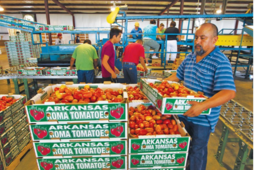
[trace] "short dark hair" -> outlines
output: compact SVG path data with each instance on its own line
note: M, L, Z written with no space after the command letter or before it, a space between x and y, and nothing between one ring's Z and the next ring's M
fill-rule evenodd
M114 35L117 36L120 34L118 33L122 33L122 30L119 29L115 27L113 28L111 28L110 33L110 39L112 39Z
M175 27L176 26L176 22L174 21L173 20L170 24L170 26Z
M87 39L85 41L84 39L84 44L87 43L91 45L91 40Z
M137 38L136 43L143 43L143 40L142 39L138 39Z
M162 24L161 22L160 26L164 26L163 22Z
M150 22L150 24L156 24L156 20L155 19L151 19Z

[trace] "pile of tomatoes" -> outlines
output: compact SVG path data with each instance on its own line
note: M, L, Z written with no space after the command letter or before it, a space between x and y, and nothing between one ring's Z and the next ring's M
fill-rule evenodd
M143 67L141 66L137 66L137 71L145 72L143 71L145 71Z
M94 103L98 101L118 102L122 102L123 100L123 90L121 89L116 90L110 89L103 90L100 88L95 88L97 89L92 88L91 89L89 85L85 85L83 89L78 90L77 88L71 88L64 86L66 85L62 85L59 87L55 87L53 92L48 99L44 100L43 103L46 102L65 103L84 103L82 104L89 103Z
M128 86L127 89L128 97L129 101L136 100L148 100L146 96L142 93L138 86L132 87L133 86Z
M130 133L133 137L137 137L140 135L169 135L180 134L178 130L178 125L177 125L175 120L174 119L171 115L162 115L154 106L150 106L147 108L143 105L139 105L139 106L135 108L130 106L129 111L129 121Z
M149 83L149 87L150 86L155 89L164 97L183 97L192 96L197 97L204 98L206 97L202 94L199 94L195 92L190 90L184 86L179 84L175 83L170 84L169 82L165 81L161 82L163 83Z
M14 99L13 97L3 96L2 96L0 100L0 111L4 110L8 107L15 103L18 99Z

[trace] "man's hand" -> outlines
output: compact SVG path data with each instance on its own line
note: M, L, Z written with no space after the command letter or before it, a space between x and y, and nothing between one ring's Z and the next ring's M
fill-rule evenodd
M115 73L118 74L120 73L118 69L115 67Z
M187 103L192 105L191 108L182 116L192 117L196 117L200 115L205 109L206 111L206 108L205 108L203 103L192 101L190 101Z
M116 79L117 77L118 76L114 73L112 74L111 75L112 79Z
M74 67L70 66L70 70L74 69Z
M145 74L149 73L148 72L148 69L146 67L145 69Z

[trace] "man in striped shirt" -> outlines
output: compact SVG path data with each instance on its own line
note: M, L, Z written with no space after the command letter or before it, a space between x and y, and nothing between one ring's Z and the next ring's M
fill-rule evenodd
M195 52L188 55L179 67L176 74L169 77L165 80L176 81L183 80L185 86L197 92L200 91L210 98L202 103L192 101L188 103L192 105L192 106L185 114L179 117L181 121L185 124L185 127L192 138L192 140L189 152L189 165L187 166L187 170L205 170L207 161L207 146L209 138L211 132L213 132L218 121L221 107L221 105L235 97L235 92L236 90L233 77L231 65L228 59L215 45L218 39L218 29L214 24L208 23L203 23L197 30L195 34L195 39L194 43L195 47ZM210 115L200 115L203 110L206 110L212 108Z

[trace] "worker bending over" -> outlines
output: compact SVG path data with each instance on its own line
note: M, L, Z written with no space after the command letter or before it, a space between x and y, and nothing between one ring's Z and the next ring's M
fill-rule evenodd
M136 67L140 61L141 64L144 68L146 74L147 72L147 67L146 67L144 62L145 56L145 52L143 46L142 47L143 41L141 40L136 40L136 42L131 44L127 45L123 54L123 67L124 79L125 83L130 84L136 84L137 82L137 69Z

